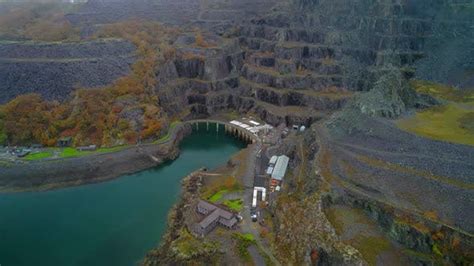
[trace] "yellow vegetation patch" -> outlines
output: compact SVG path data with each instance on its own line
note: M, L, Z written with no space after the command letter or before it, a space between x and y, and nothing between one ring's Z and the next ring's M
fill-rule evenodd
M403 130L415 133L425 137L437 140L469 145L474 145L474 103L472 107L471 104L450 103L446 105L434 107L418 112L414 116L397 121L397 125Z
M409 84L420 94L427 94L442 100L447 101L446 105L434 107L418 112L412 117L400 119L396 124L402 129L432 139L468 145L474 145L474 92L471 90L461 90L448 86L431 82L415 80Z
M459 90L453 87L441 84L431 82L427 81L414 80L409 83L417 92L423 94L427 94L437 98L457 102L474 102L474 92L471 91Z
M438 99L447 101L446 105L434 107L418 112L412 117L400 119L396 124L402 129L432 139L467 145L474 145L474 92L467 90L459 90L453 87L426 81L412 81L411 85L418 93L430 95Z
M350 237L343 241L360 251L363 257L368 263L370 265L376 265L377 257L385 251L393 251L394 248L389 241L379 230L375 222L365 215L363 211L359 209L355 209L344 206L333 206L326 210L326 214L328 219L336 231L337 235L342 235L346 232L349 232Z

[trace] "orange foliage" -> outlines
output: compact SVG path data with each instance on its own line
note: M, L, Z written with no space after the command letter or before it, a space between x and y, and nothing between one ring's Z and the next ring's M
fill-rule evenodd
M451 242L451 246L453 249L457 249L460 246L461 242L460 238L458 236L454 236Z
M422 214L427 218L431 220L438 220L438 215L436 211L427 211Z
M113 145L115 140L122 140L128 143L135 143L138 138L146 139L158 136L162 127L163 118L154 92L156 84L155 69L157 64L166 59L161 52L169 51L167 57L171 56L171 49L167 49L169 40L177 31L172 28L166 28L157 23L147 22L129 21L106 26L98 32L98 37L118 37L131 40L137 47L138 60L134 63L130 74L117 80L109 86L96 89L78 89L72 94L72 99L62 104L55 102L43 101L39 95L33 94L20 96L5 105L3 122L8 141L12 144L18 144L38 142L52 147L60 136L72 136L76 145L92 144L103 145ZM135 113L127 118L122 117L127 110L144 110L143 115Z
M202 47L207 47L208 45L206 41L205 42L204 38L200 32L199 31L196 35L195 40L197 46Z
M318 250L314 249L311 252L310 258L311 256L311 262L314 264L318 262L319 258L319 254Z
M206 48L213 47L216 45L207 41L206 41L204 37L200 31L198 31L195 36L195 42L198 47Z
M264 238L268 236L269 232L269 230L267 228L263 227L261 228L259 233L262 238Z
M158 121L150 119L146 119L148 120L145 120L145 124L144 128L141 133L141 138L143 139L147 139L151 137L157 136L159 134L161 127L161 123Z
M48 132L48 128L53 118L53 114L49 112L49 109L53 107L53 104L49 104L42 101L40 96L36 94L27 94L18 97L6 104L3 109L4 115L4 128L12 144L38 142L47 145L50 141L52 136Z

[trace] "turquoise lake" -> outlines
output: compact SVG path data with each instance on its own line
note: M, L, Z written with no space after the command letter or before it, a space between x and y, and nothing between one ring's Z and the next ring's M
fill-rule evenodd
M166 227L167 213L179 197L181 186L180 182L184 176L201 167L215 168L226 163L231 156L244 147L243 143L227 135L215 133L215 125L207 132L204 125L196 132L184 139L180 146L181 152L178 159L158 167L102 183L42 192L34 192L10 194L0 194L0 266L32 265L58 266L75 265L135 265L143 258L147 251L158 245Z

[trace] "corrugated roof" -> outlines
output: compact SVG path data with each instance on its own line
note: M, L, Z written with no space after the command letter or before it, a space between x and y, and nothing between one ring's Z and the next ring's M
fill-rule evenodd
M282 155L283 156L279 156L275 165L274 169L272 173L272 178L278 180L282 180L286 172L289 160L289 157Z
M273 156L272 156L269 162L269 164L275 164L278 158L279 157L275 155Z
M269 166L266 171L266 174L270 175L270 173L271 175L273 171L273 167Z

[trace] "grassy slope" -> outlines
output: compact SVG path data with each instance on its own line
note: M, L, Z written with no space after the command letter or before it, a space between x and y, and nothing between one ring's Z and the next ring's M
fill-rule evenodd
M131 145L124 145L122 146L118 146L106 148L100 148L95 151L79 151L75 148L69 147L61 150L57 148L51 148L47 150L30 154L25 157L25 160L32 161L50 158L54 155L55 151L58 151L58 156L61 158L69 158L85 156L94 154L103 153L110 153L119 151L126 148ZM169 140L171 136L171 133L178 124L179 126L180 122L176 121L171 123L170 127L167 134L161 138L153 142L153 144L160 144L165 142Z
M243 200L241 199L233 199L229 200L226 200L222 203L229 208L234 211L239 212L243 209Z
M377 265L377 257L385 252L397 253L396 249L380 230L379 230L377 225L364 214L362 210L349 208L341 206L333 206L328 209L326 214L331 223L334 227L338 235L344 235L343 241L351 245L361 252L362 255L369 265Z
M417 92L431 95L446 102L443 106L438 106L419 111L413 116L401 119L397 121L397 125L402 129L432 139L468 145L474 145L474 93L470 92L460 91L453 88L437 84L417 81L412 83Z
M95 151L79 151L75 148L70 147L62 149L57 148L53 148L43 151L29 154L25 158L25 160L32 161L44 159L53 157L56 152L60 158L69 158L85 156L100 153L109 153L119 151L129 146L123 146L119 146L108 148L100 148Z

